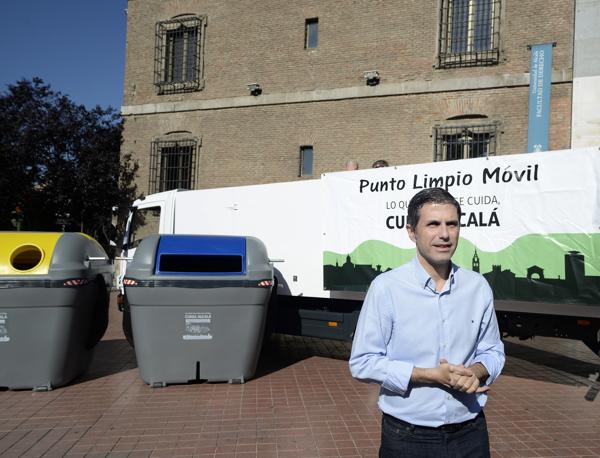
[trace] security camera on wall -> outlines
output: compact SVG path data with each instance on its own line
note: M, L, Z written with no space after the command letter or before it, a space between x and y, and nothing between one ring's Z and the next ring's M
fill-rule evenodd
M363 76L368 86L375 86L379 84L380 82L380 76L378 71L376 70L370 70L372 71L367 71L363 72Z
M257 96L261 94L262 93L262 89L259 83L252 83L247 85L248 90L249 90L251 95L253 96Z

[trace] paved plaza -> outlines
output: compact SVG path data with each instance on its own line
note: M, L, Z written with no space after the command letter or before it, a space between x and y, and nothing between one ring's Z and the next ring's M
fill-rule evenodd
M68 386L48 392L0 391L0 457L65 456L114 457L181 456L214 457L376 457L378 448L381 416L376 407L377 387L352 380L348 370L349 343L274 334L263 352L256 377L243 385L219 384L174 385L163 388L149 388L139 377L134 353L121 333L121 315L112 301L109 330L97 347L91 370ZM600 456L600 396L596 397L599 387L600 359L579 342L537 337L534 341L506 340L507 362L503 374L493 387L486 410L493 457L551 457Z

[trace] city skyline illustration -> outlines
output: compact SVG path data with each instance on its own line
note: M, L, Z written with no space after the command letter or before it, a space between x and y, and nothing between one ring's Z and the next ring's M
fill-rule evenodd
M511 269L517 270L514 265L506 268L499 264L492 264L492 269L485 273L480 272L481 261L479 253L475 247L471 262L471 270L482 274L489 284L493 291L495 299L543 302L600 304L600 276L585 275L585 256L578 251L572 250L564 252L564 277L551 278L546 276L544 267L533 264L524 269L526 276L522 277L518 276ZM379 274L392 270L391 266L383 271L381 265L363 264L353 263L349 253L341 266L337 260L335 265L324 265L324 285L326 290L359 291L366 291L372 280Z

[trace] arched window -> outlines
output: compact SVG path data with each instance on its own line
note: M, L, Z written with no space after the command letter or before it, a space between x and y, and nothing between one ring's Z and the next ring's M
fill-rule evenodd
M496 154L497 139L497 123L487 121L487 116L475 114L456 116L448 119L444 125L439 125L434 127L434 136L435 140L434 149L434 160L438 161L464 159L490 156Z
M192 137L190 132L182 131L168 133L163 137L152 142L150 160L150 179L149 188L152 193L165 191L173 189L194 189L196 180L197 170L197 153L200 143L197 139Z
M197 91L203 88L203 51L204 28L206 24L206 16L200 16L188 14L184 14L165 21L157 22L156 27L155 70L155 83L159 94L164 94Z

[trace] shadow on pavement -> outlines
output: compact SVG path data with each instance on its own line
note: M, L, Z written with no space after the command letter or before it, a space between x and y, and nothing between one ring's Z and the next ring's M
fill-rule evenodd
M264 342L254 378L258 378L278 371L295 364L303 360L313 357L320 357L341 360L349 360L351 343L342 341L338 341L316 338L304 337L282 334L273 334L269 339Z
M257 366L256 372L253 379L259 378L286 368L311 357L319 357L342 360L348 360L350 353L350 343L346 342L294 336L281 334L273 334L263 345ZM134 350L125 339L115 339L113 340L102 340L96 345L93 359L90 368L82 375L69 384L72 384L89 381L137 368L137 364Z
M589 384L585 382L590 375L600 371L600 364L595 364L552 352L534 348L516 343L504 341L507 360L502 374L542 381L572 385Z
M73 383L92 380L133 369L137 368L137 364L134 350L125 339L118 339L114 340L102 340L96 345L92 362L90 368L81 376L76 379Z
M598 384L588 379L591 374L600 373L600 365L561 354L513 342L504 341L507 358L503 374L516 377L567 385ZM311 357L318 357L348 361L352 344L348 342L281 334L273 334L264 342L254 378L260 378L284 369ZM75 383L92 380L137 368L135 351L124 338L100 341L95 348L94 358L88 371L71 383Z

